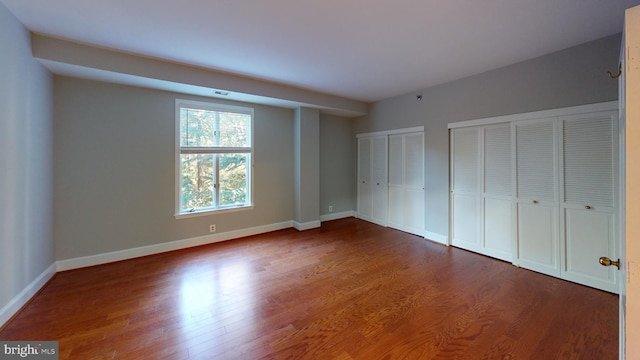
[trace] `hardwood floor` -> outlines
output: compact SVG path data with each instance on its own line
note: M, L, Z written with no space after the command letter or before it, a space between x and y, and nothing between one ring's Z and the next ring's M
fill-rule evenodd
M434 244L419 237L354 219L344 219L323 223L322 228L301 232L290 229L257 236L57 274L12 321L0 330L0 340L59 340L60 359L443 359L618 359L618 321L617 296L515 267L510 264L458 249Z

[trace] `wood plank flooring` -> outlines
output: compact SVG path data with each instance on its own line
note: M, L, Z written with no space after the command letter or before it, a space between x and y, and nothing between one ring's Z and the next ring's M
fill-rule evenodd
M322 228L301 232L291 229L215 244L57 274L29 304L0 331L0 340L58 340L61 359L474 359L618 359L618 296L515 267L510 264L458 249L441 246L412 235L351 218L323 223Z

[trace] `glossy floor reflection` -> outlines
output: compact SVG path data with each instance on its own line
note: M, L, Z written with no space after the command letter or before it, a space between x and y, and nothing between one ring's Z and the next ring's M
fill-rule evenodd
M223 261L219 264L200 264L188 267L181 271L180 300L181 328L179 336L184 346L189 349L189 355L194 356L199 354L210 355L218 349L225 349L225 344L232 340L240 342L249 342L255 337L252 324L256 321L254 317L259 301L255 297L255 280L251 278L249 260L241 257L236 259Z
M445 247L416 236L351 218L324 223L321 228L302 232L291 229L206 246L60 273L0 332L0 340L58 340L61 359L451 359L566 359L617 358L617 296L515 267L510 264L458 249Z

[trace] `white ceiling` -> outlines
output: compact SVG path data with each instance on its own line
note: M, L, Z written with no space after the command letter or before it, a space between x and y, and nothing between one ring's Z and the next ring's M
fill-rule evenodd
M625 8L640 4L639 0L305 0L0 0L31 31L78 42L237 74L368 102L403 94L497 68L621 32Z

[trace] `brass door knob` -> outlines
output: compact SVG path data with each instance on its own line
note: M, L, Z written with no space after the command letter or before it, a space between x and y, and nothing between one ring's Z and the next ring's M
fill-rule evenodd
M619 259L615 261L612 260L607 257L600 257L599 259L599 263L604 266L612 266L610 265L616 266L619 270L620 268L620 261Z

